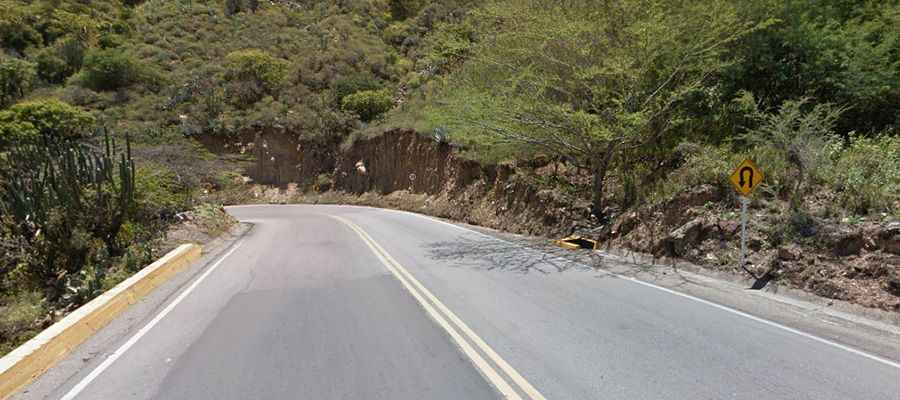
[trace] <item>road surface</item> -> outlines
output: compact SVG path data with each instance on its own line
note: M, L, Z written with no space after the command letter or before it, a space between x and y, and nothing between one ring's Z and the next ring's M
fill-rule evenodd
M94 350L77 353L61 367L72 372L52 372L16 398L113 399L641 399L900 399L900 366L891 359L693 297L560 260L447 223L412 214L367 208L328 206L245 206L228 208L236 218L254 225L250 231L166 299L166 304L129 326L125 333Z

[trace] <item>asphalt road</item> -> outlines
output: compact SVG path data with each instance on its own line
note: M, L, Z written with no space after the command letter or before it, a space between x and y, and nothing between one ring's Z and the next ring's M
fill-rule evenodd
M585 399L900 399L900 364L842 344L671 291L564 262L453 225L412 214L366 208L325 206L247 206L228 209L238 219L255 224L249 233L183 288L161 309L129 331L97 360L84 363L77 372L60 379L45 398L85 399ZM38 389L20 397L37 399Z

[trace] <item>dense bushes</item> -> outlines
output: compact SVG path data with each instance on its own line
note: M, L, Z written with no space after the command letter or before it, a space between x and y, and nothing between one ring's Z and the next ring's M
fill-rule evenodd
M830 153L832 165L826 176L826 181L838 195L840 206L860 214L872 212L887 212L900 210L900 137L884 135L872 138L856 135L851 137L847 148L833 147Z
M287 63L283 60L276 58L261 50L254 49L231 52L226 57L224 80L230 84L227 89L233 101L239 105L246 106L256 102L266 95L274 95L278 93L281 84L286 77Z
M371 121L380 115L390 110L393 104L391 93L387 90L364 90L344 97L342 103L342 109L353 112L359 116L361 120L367 122Z
M751 91L762 101L765 108L775 108L785 101L805 97L850 107L837 122L838 131L878 132L897 123L899 115L896 104L900 103L900 31L896 28L900 23L900 4L895 1L867 1L753 0L737 3L742 16L747 19L777 18L777 23L765 29L756 31L734 44L733 51L740 61L731 65L722 80L721 93L725 101L741 90Z
M36 75L36 67L33 63L23 60L15 58L0 58L0 107L3 107L24 96L30 91L34 82Z
M823 191L836 193L841 204L860 214L887 210L900 199L893 172L891 151L900 115L900 31L894 28L900 17L900 3L874 2L753 0L744 2L673 2L668 0L611 2L573 1L564 6L533 0L493 0L475 7L461 20L448 19L425 37L407 87L424 86L413 95L414 107L403 107L387 120L407 122L425 116L427 129L447 125L453 140L466 143L471 156L491 161L539 154L557 156L577 167L590 170L595 178L592 192L599 198L608 174L615 207L631 207L636 198L652 201L670 198L680 190L705 183L721 185L733 164L744 157L755 158L767 173L766 188L759 194L786 200L795 210L808 206L806 197ZM402 32L414 32L413 24L405 22L387 33L394 44ZM866 150L882 159L861 160ZM688 144L701 151L680 152Z
M83 43L74 37L69 37L58 40L53 46L49 46L39 50L34 58L38 66L38 74L45 81L52 84L63 83L66 78L75 74L81 69L84 59L86 50Z
M84 64L78 80L85 87L98 91L114 90L125 87L140 81L142 70L134 59L124 51L116 49L96 49L88 52L84 60Z
M373 77L369 74L355 74L350 76L337 79L334 84L334 91L337 104L342 104L343 99L347 96L358 92L378 90L382 88L382 85Z
M0 208L4 216L4 239L18 241L25 245L17 257L3 260L8 275L0 277L4 291L12 290L11 283L18 289L42 291L51 302L66 300L66 296L79 295L71 290L95 283L82 281L85 277L81 274L88 267L104 268L107 258L122 255L125 246L117 240L120 230L134 208L134 165L129 152L117 154L115 144L107 143L105 152L98 152L72 141L47 140L40 144L19 144L9 149L0 174L0 183L3 189L0 195Z
M394 19L400 20L408 18L415 15L427 2L424 0L389 0L389 4L391 15Z
M90 114L66 103L55 99L44 99L19 103L4 111L0 111L0 145L25 141L34 141L42 137L51 140L66 140L77 139L89 135L94 123L94 117Z

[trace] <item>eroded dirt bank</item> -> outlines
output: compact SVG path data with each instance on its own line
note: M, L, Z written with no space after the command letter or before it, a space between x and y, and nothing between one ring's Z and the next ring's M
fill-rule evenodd
M438 142L409 130L400 129L372 138L356 140L350 147L332 143L298 140L280 132L261 132L244 135L225 141L203 143L217 152L249 152L255 156L254 164L246 169L247 181L261 186L245 185L245 189L230 193L221 200L226 203L263 201L268 202L338 202L384 206L420 212L511 232L550 236L565 234L577 228L587 219L589 210L587 203L578 199L566 198L551 190L540 190L508 165L485 165L460 157L451 144Z

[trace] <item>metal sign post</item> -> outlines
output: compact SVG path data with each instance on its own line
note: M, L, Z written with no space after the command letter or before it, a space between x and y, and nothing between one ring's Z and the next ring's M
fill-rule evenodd
M748 210L749 198L741 195L741 238L740 263L740 267L746 270L746 246L747 236L746 227L748 219Z
M763 181L764 177L761 171L752 160L747 159L737 166L730 176L730 180L733 184L736 190L741 196L741 242L739 262L739 266L752 276L756 276L746 267L747 249L747 225L749 218L748 214L749 196Z

